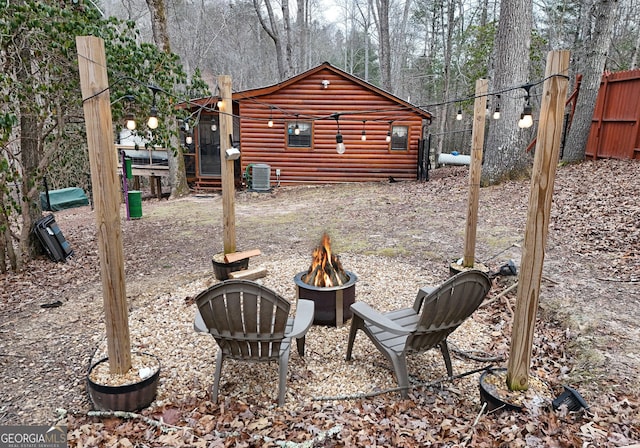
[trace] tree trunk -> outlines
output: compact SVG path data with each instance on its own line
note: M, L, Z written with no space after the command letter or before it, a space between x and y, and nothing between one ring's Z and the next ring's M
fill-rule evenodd
M529 133L518 128L517 121L523 109L525 90L519 89L501 96L501 120L491 120L488 135L481 183L485 185L498 183L511 178L516 178L529 173L531 164L531 157L525 150L527 140L524 136L532 137ZM493 76L493 84L490 90L494 92L526 83L529 71L529 56L531 37L530 32L521 32L532 28L532 3L526 0L503 0L500 9L500 17L495 42Z
M41 141L39 137L38 120L37 116L30 108L38 102L34 91L24 93L31 96L20 104L20 143L22 171L22 177L20 197L22 224L20 239L20 249L16 255L16 269L21 270L26 263L37 255L41 253L41 247L35 235L31 230L34 224L42 215L39 204L36 198L38 194L38 189L33 187L32 183L38 179L38 168L41 156ZM31 66L31 49L25 40L21 46L20 57L16 73L19 79L31 79L32 75L28 71Z
M170 198L182 197L190 193L186 178L186 174L182 146L178 141L177 137L171 137L170 144L173 149L169 148L167 152L169 169L169 182L171 186ZM156 46L166 53L171 53L170 41L169 37L167 21L166 9L164 0L147 0L148 8L150 12L153 38ZM178 125L176 120L173 120L170 126L173 135L178 135Z
M166 10L164 0L146 0L150 14L153 39L156 46L166 53L170 53L170 43L167 24Z
M439 133L438 140L434 157L435 164L437 164L444 145L444 137L447 126L450 107L448 100L451 93L451 67L454 23L455 17L455 8L452 2L447 2L447 12L446 25L445 27L444 3L440 3L440 13L442 28L442 40L444 44L443 79L443 87L442 98L445 102L441 111L442 117L440 120L438 131ZM435 26L433 30L435 36Z
M583 77L577 103L576 109L563 154L563 160L567 162L576 162L584 159L587 141L591 128L592 121L596 100L612 39L618 5L618 0L596 0L590 10L585 9L587 19L582 26L582 30L593 30L592 32L586 31L586 36L583 40L584 44L583 57L578 56L576 63L578 73L582 73ZM595 22L592 27L590 17L595 17Z
M7 221L5 212L4 207L4 192L2 188L0 188L0 274L3 274L7 272L6 257L7 259L7 246L11 244L11 240L5 236L9 234L9 224Z
M377 16L376 24L378 29L379 43L379 58L381 81L381 87L388 92L392 92L391 77L391 65L390 42L389 17L389 0L377 0L375 1Z
M308 0L297 0L297 11L296 24L298 39L298 58L296 66L298 72L308 69Z
M640 33L638 33L633 52L630 67L630 69L634 69L638 67L638 62L640 50Z
M261 4L261 0L253 0L255 10L260 23L262 27L272 40L275 46L276 52L276 57L279 79L281 81L287 79L287 70L285 64L284 50L283 45L278 28L277 21L274 15L272 6L270 0L264 0L269 20L268 24L262 15L260 8Z
M284 48L285 50L286 72L284 74L284 80L290 77L293 71L294 64L293 63L293 34L291 28L291 21L288 1L283 1L281 7L286 40Z

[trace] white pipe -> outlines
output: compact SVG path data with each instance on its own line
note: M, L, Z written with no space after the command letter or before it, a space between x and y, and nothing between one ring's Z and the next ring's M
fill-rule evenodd
M438 160L438 164L459 165L470 165L470 155L452 154L441 153Z

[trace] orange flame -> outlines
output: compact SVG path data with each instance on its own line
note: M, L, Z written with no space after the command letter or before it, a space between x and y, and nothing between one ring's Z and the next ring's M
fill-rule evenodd
M329 234L324 233L322 237L321 244L314 249L312 259L312 263L307 273L302 279L307 284L319 287L325 287L340 286L349 280L337 256L332 253Z

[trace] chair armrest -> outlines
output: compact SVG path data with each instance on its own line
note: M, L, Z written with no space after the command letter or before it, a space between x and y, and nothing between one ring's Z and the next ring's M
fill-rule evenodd
M315 303L311 300L299 299L297 302L295 319L291 331L285 336L292 338L299 338L305 335L308 330L313 323Z
M431 294L431 293L437 289L437 287L423 287L422 289L421 287L414 302L413 308L415 312L419 314L425 297L426 297Z
M365 322L374 325L394 334L403 335L411 333L412 329L405 328L397 324L383 314L374 309L364 302L357 302L351 305L350 309Z
M194 330L197 332L209 332L209 331L198 309L196 309L196 311L194 321Z

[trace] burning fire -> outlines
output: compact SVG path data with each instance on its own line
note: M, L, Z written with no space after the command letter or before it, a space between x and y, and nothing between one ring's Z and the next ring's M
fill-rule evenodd
M314 249L312 263L306 275L301 278L307 284L318 287L326 287L341 286L349 280L341 264L338 256L332 253L331 248L330 237L324 232L320 245Z

